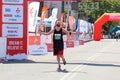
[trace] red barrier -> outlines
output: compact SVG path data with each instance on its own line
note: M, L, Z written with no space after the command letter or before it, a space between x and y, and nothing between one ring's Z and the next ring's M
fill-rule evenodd
M84 40L79 40L79 44L81 45L84 45Z
M53 44L52 43L50 44L51 43L47 44L49 43L45 44L47 45L48 52L53 52Z

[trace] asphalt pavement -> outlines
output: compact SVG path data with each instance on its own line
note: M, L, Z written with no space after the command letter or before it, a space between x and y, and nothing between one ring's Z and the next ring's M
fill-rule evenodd
M49 54L43 55L28 55L28 58L29 59L20 61L14 60L1 63L0 64L0 80L120 80L120 75L119 77L120 71L120 41L117 42L116 40L112 39L103 39L105 40L97 41L93 41L87 42L83 45L77 46L73 48L69 48L65 49L64 53L67 63L66 65L63 65L61 61L62 67L62 71L57 71L57 64L56 57L52 55L52 52L47 53Z

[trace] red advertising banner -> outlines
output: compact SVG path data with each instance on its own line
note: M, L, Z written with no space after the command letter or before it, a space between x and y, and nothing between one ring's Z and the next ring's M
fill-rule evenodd
M68 35L67 38L66 44L67 48L75 47L74 46L74 41L71 35Z
M79 44L81 45L84 45L84 40L79 40Z
M73 48L74 46L74 41L73 40L70 40L66 41L66 44L67 48Z
M6 58L9 59L25 59L27 56L27 8L28 8L27 4L27 0L19 0L15 1L9 0L1 0L0 3L0 17L1 15L0 23L1 27L0 28L1 32L0 30L0 35L1 37L5 37L7 38L7 42L5 43L7 43L6 52Z
M29 36L29 45L40 45L40 36Z
M47 48L48 52L53 52L53 43L47 43L46 46L47 44Z

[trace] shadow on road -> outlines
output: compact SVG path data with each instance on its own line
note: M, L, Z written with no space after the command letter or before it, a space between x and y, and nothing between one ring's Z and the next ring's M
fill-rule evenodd
M113 64L115 63L109 63L111 62L107 63L108 62L104 63L90 62L68 62L67 65L81 65L94 66L102 66L106 67L104 66L108 67L106 66L111 67L120 67L120 64L115 64L117 63ZM24 60L10 60L2 62L4 64L23 64L21 63L30 64L34 63L39 64L57 64L57 62L53 62L43 61L39 62L41 61L38 62L26 59Z

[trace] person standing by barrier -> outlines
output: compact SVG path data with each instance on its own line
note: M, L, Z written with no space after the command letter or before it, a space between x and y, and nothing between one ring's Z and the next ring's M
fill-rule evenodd
M60 23L58 22L56 22L54 29L46 33L44 32L40 32L40 34L47 35L51 34L52 32L53 34L53 49L54 47L53 55L57 57L58 67L58 69L56 70L60 71L61 69L60 58L62 58L63 64L66 65L66 61L63 54L64 54L64 47L63 34L69 34L67 35L71 34L69 35L74 34L82 34L79 32L71 32L67 31L61 27L60 28Z

